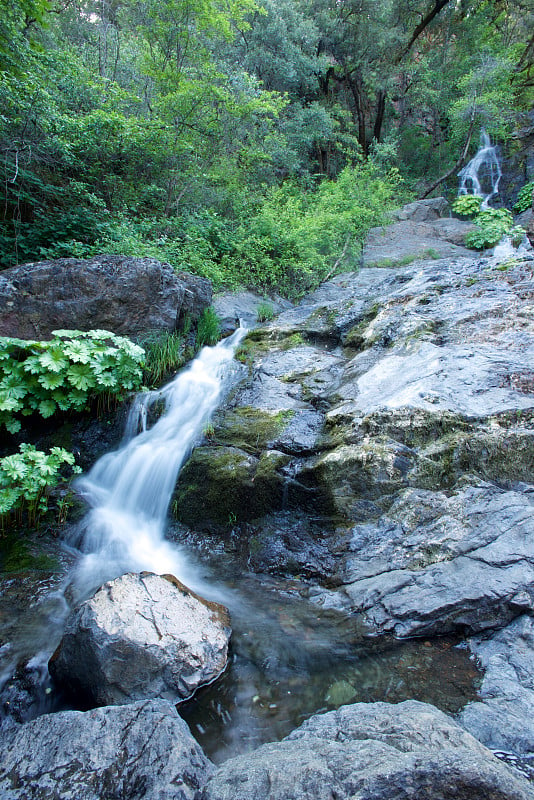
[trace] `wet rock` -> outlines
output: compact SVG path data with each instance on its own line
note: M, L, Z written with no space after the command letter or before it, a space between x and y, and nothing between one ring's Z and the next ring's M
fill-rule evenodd
M362 260L365 266L387 267L431 259L452 259L469 255L471 251L456 242L462 239L461 230L463 226L464 235L472 229L472 224L457 221L453 224L446 225L430 222L421 222L414 219L407 219L384 227L374 228L369 232L363 252Z
M534 535L534 493L527 491L506 491L489 484L461 489L449 496L442 493L408 490L391 506L387 516L355 526L346 565L344 594L348 596L354 610L362 614L372 633L390 633L402 637L449 633L455 630L474 632L505 625L521 613L534 611L534 556L531 545Z
M103 255L86 260L68 258L27 264L4 270L0 277L0 335L34 339L48 338L54 329L103 329L129 336L135 336L150 330L174 330L187 315L194 321L211 301L211 284L207 280L184 273L176 274L171 266L149 258L135 258L116 255Z
M314 716L281 742L265 745L250 754L230 759L220 766L200 794L201 800L326 800L334 797L340 800L361 797L367 800L398 800L416 797L420 800L489 800L527 800L533 796L531 786L501 763L485 748L447 716L432 706L414 700L394 705L384 703L354 704L326 714Z
M141 798L151 800L191 800L213 771L213 767L191 735L186 724L177 714L172 704L162 700L151 700L128 705L96 709L86 712L68 711L46 715L3 733L0 767L0 794L4 800L41 800L46 797L62 800L101 800L105 798Z
M500 631L488 637L478 637L469 641L469 647L485 671L484 679L479 694L482 701L470 703L460 715L459 722L486 746L494 750L511 752L515 754L534 754L534 619L529 616L522 616Z
M151 573L129 573L103 585L94 596L75 609L68 620L61 643L49 663L50 672L55 682L70 695L96 705L121 704L147 698L162 697L176 702L189 697L200 686L214 680L226 666L230 628L227 610L221 605L203 600L172 576L158 576Z
M286 504L293 504L301 494L307 495L309 490L293 478L290 471L286 471L290 460L288 456L276 450L266 450L257 457L235 447L213 446L197 448L181 472L174 497L173 507L178 520L188 525L201 527L212 524L244 523L280 509Z

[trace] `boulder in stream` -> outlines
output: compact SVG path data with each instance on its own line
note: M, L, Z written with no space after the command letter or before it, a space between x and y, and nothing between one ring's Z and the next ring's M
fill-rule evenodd
M264 745L252 753L229 759L213 775L200 795L203 800L354 800L412 800L533 800L532 788L521 776L517 776L450 718L430 705L413 700L396 705L377 703L348 705L330 713L314 716L282 741Z
M176 702L190 697L199 686L212 682L225 669L231 629L227 610L221 605L204 600L170 575L159 576L152 573L128 573L105 584L90 598L73 611L67 622L64 635L58 648L49 663L50 672L55 682L70 695L95 705L123 704L147 698L165 698Z
M165 700L150 700L129 705L94 709L88 712L68 711L46 715L2 733L2 756L0 762L0 796L5 800L41 800L48 798L58 800L99 800L115 798L154 800L191 800L214 769L172 705Z

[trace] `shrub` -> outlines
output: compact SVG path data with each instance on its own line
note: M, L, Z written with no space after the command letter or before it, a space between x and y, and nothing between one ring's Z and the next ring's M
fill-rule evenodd
M466 195L461 195L456 198L452 205L452 210L459 216L467 218L475 217L479 213L483 198L477 195L464 194Z
M19 452L0 458L0 526L4 531L10 518L14 517L20 523L25 512L30 525L36 525L41 514L48 510L48 495L51 489L61 483L68 482L69 478L63 476L61 470L65 464L72 467L72 473L80 473L80 468L74 465L74 455L61 447L52 447L49 454L38 450L31 444L24 443L19 446Z
M509 234L513 226L513 218L511 213L507 208L495 209L491 208L480 213L475 219L476 229L468 234L465 241L468 247L480 250L492 247L497 245L503 237Z
M516 202L514 205L514 210L516 213L520 213L533 207L534 199L533 201L534 193L534 181L532 181L523 186L519 192Z
M0 336L0 423L13 433L21 428L19 415L26 416L36 412L46 419L58 411L83 410L95 397L102 403L122 398L126 392L141 388L145 355L143 349L126 338L101 330L85 332L69 330L53 331L54 338L49 341L35 341Z

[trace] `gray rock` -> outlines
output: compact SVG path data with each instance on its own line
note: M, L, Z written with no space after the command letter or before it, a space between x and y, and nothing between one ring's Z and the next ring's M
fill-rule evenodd
M129 703L140 699L160 697L176 701L188 698L200 686L214 680L225 668L230 634L229 617L226 609L221 605L203 600L172 576L158 576L151 573L129 573L103 585L94 596L75 609L67 621L65 632L60 644L49 664L50 673L55 681L70 694L81 695L96 705Z
M400 221L407 220L411 220L419 222L426 222L450 216L450 206L445 197L438 197L436 198L430 198L413 202L406 205L391 214L392 219Z
M191 800L214 769L171 704L162 700L151 700L123 706L99 708L84 713L69 711L46 715L11 730L3 732L0 766L0 794L3 800L101 800L113 798L117 800Z
M452 235L454 243L448 240L447 235L448 230L452 230L451 226L441 227L431 222L420 222L410 219L390 225L372 229L369 233L363 252L362 258L364 266L391 266L420 260L446 258L452 259L470 255L470 250L456 243L460 237L461 222L455 223ZM464 223L464 229L467 233L472 227L470 223Z
M432 706L414 701L409 701L396 705L381 703L348 705L327 714L314 716L281 742L265 745L250 754L228 760L216 771L200 794L201 800L345 800L406 800L416 797L421 800L532 800L534 792L526 781L512 773L485 748L444 714Z
M531 545L534 535L534 494L506 491L491 485L466 488L448 497L444 494L409 490L392 506L388 515L377 522L357 525L353 528L352 557L347 558L344 593L349 597L354 611L361 612L372 633L390 633L402 637L442 634L457 630L477 631L504 625L522 613L534 611L534 553Z
M28 264L4 270L0 276L0 335L34 339L48 338L54 329L106 329L118 334L133 336L152 330L174 330L187 314L194 320L211 301L211 285L207 280L184 273L176 274L171 266L149 258L134 258L117 255L103 255L86 260L70 258Z
M478 637L469 641L470 648L486 672L480 691L481 702L470 703L459 716L460 723L485 745L493 750L510 751L516 754L534 754L534 618L524 615L489 638Z

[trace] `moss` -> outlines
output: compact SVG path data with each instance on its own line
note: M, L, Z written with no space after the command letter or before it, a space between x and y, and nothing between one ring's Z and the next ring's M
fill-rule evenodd
M370 324L377 316L380 310L380 305L376 302L367 310L361 320L348 330L342 339L344 346L355 349L361 350L370 345L370 341L366 341L365 333Z
M48 554L43 552L36 545L31 545L20 536L19 532L13 533L8 533L0 538L0 572L11 573L22 572L30 570L43 571L56 571L58 568L58 562Z
M275 413L271 413L249 406L245 406L229 410L213 432L213 439L219 443L235 446L249 453L258 454L267 447L269 443L279 436L294 415L293 410L286 410Z
M179 520L191 526L208 523L246 522L282 506L285 478L277 471L288 462L288 457L275 451L265 453L259 459L235 447L198 447L181 473L172 505L173 512Z

